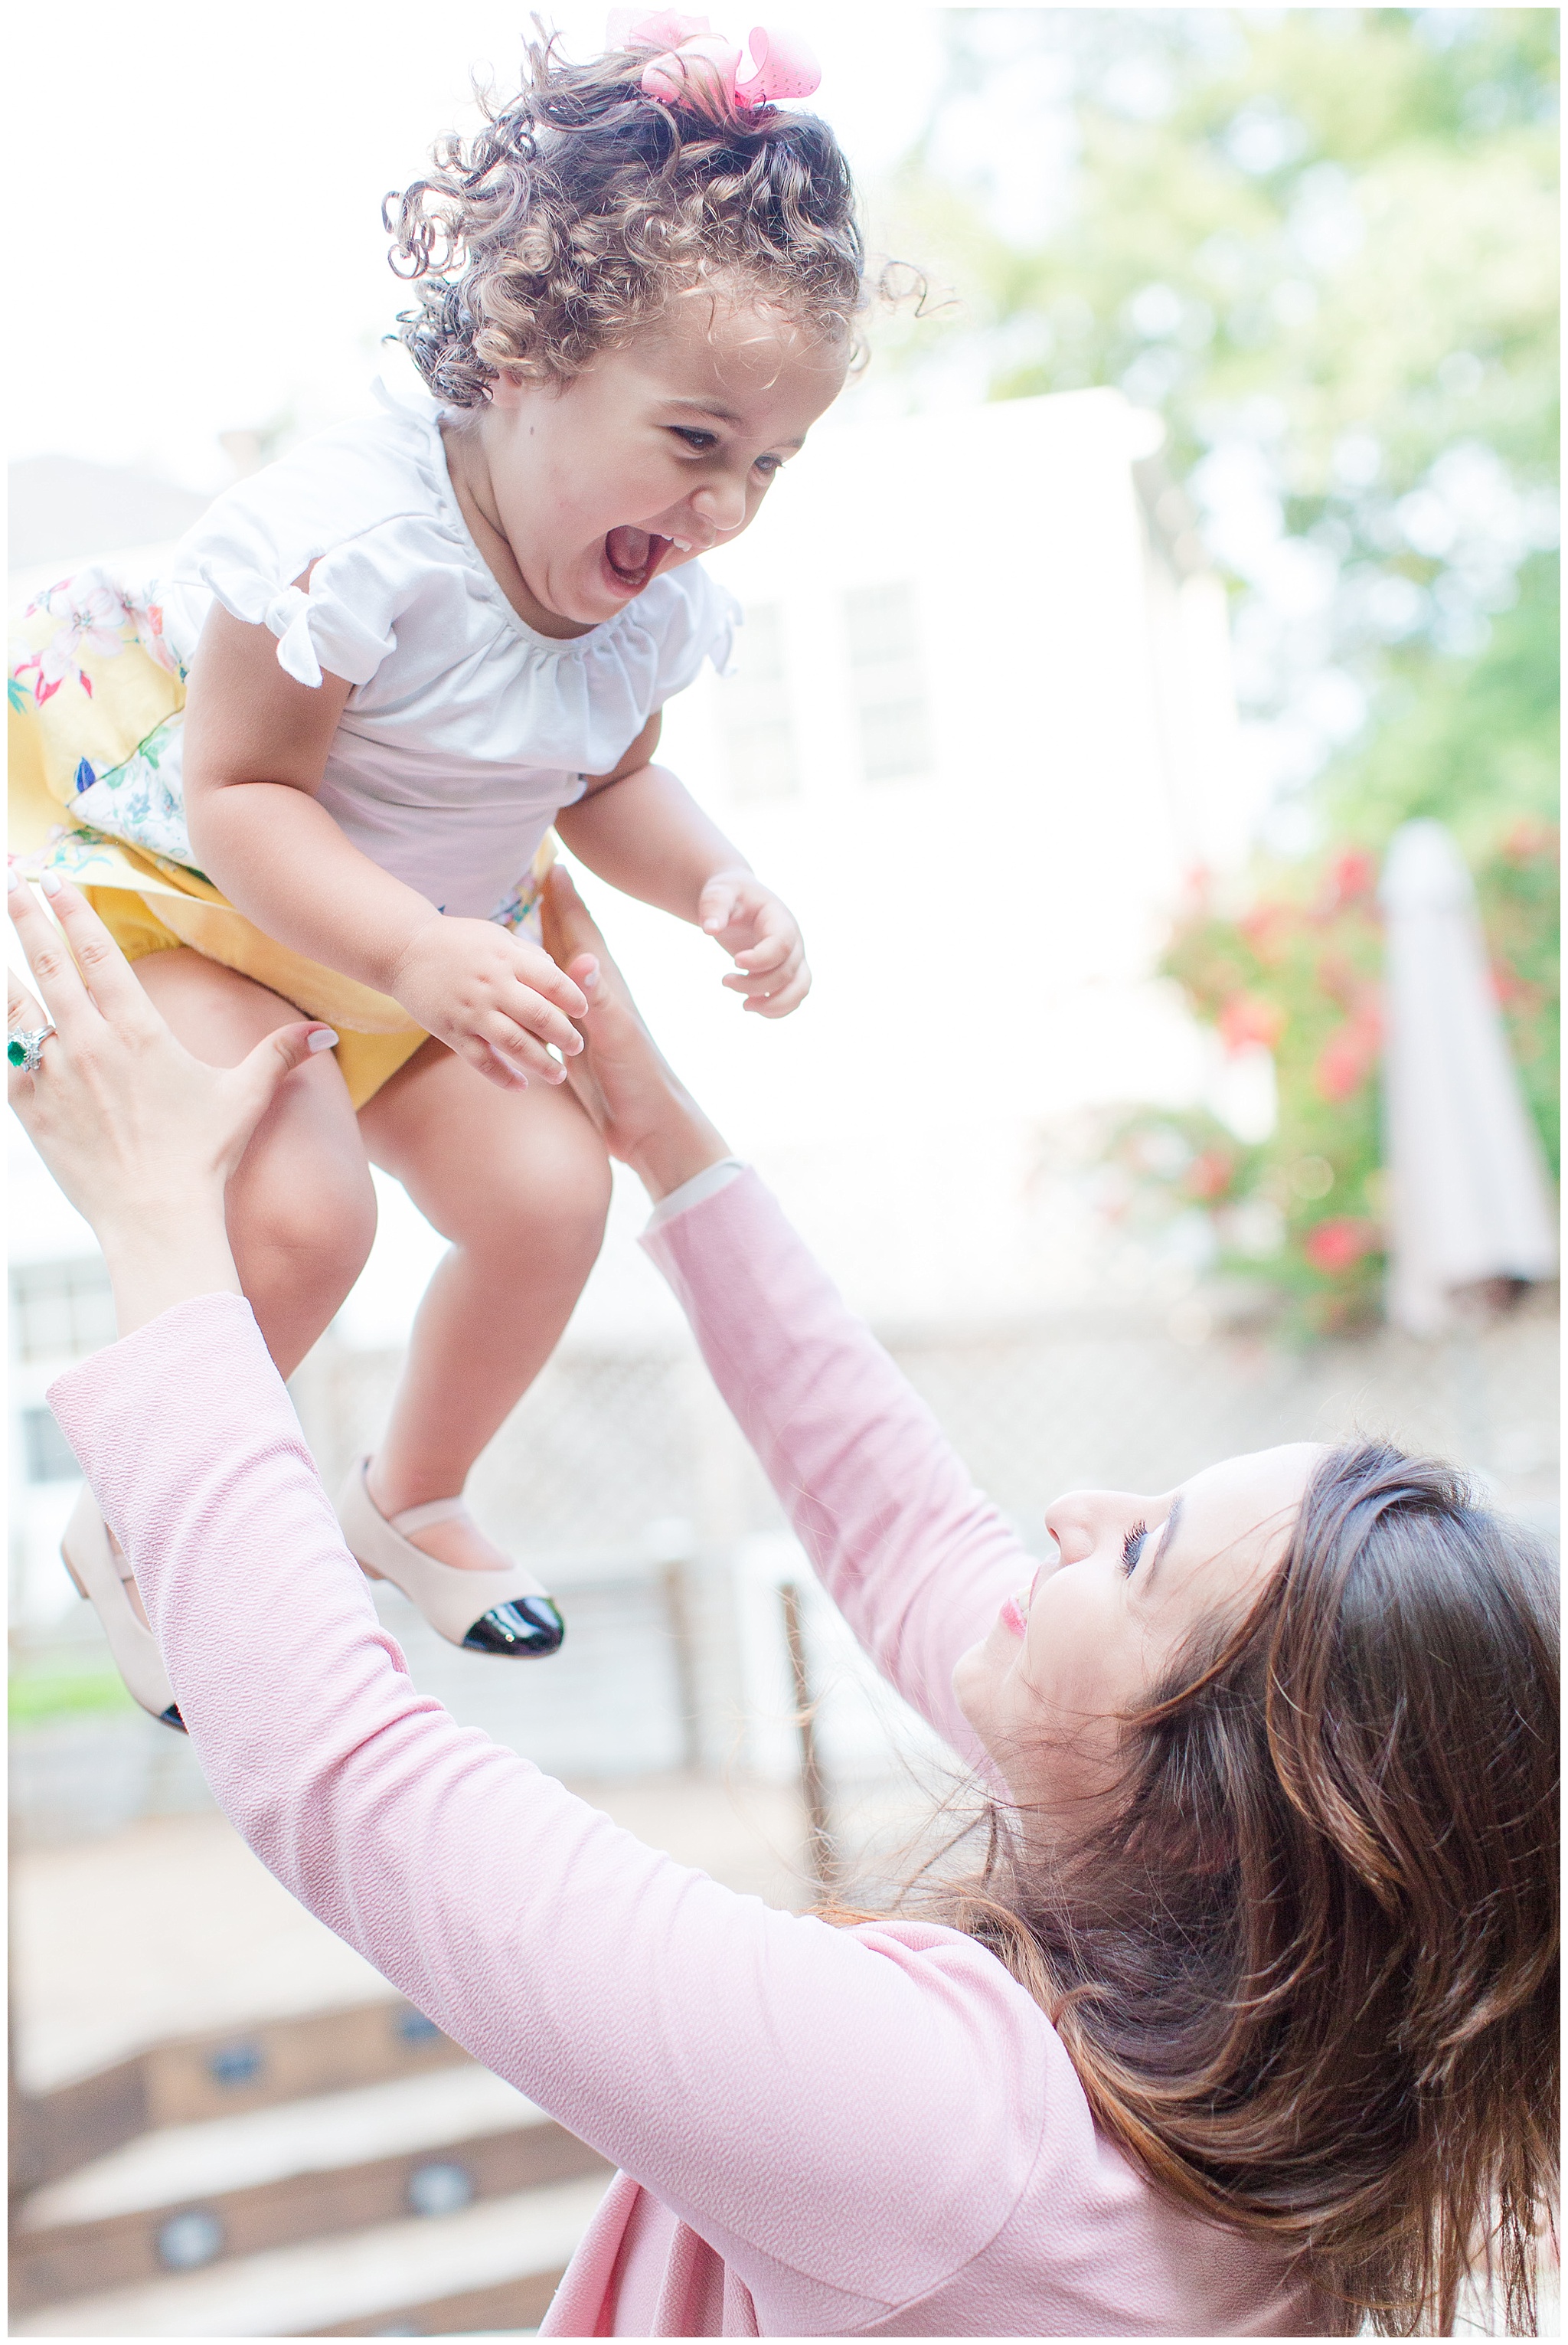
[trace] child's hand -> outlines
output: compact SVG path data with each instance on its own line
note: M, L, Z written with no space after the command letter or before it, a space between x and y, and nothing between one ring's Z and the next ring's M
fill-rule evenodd
M586 1015L587 1002L580 989L541 951L489 920L442 917L420 925L400 960L391 990L414 1019L499 1087L515 1088L537 1078L554 1084L564 1081L565 1070L545 1047L548 1042L570 1057L582 1050L583 1042L570 1020Z
M716 874L703 888L698 909L699 925L735 959L736 969L721 981L744 997L744 1009L772 1019L785 1016L803 1001L812 983L798 925L784 902L748 872Z

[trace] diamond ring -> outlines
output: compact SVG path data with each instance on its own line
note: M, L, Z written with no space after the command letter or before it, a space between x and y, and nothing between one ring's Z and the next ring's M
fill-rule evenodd
M52 1021L38 1029L16 1031L8 1038L6 1055L8 1063L12 1068L35 1075L40 1067L43 1043L57 1030Z

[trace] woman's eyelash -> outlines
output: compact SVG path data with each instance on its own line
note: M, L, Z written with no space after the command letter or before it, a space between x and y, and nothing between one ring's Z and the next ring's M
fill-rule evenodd
M1147 1522L1139 1521L1128 1531L1123 1541L1123 1568L1125 1573L1130 1576L1136 1567L1142 1543L1147 1536Z

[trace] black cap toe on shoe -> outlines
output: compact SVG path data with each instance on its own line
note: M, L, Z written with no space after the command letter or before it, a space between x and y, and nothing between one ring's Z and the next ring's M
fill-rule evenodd
M163 1711L157 1714L157 1721L181 1733L187 1732L177 1704L171 1702Z
M490 1609L472 1624L463 1640L465 1648L500 1656L517 1658L537 1658L554 1653L562 1643L566 1627L555 1605L546 1597L525 1596Z

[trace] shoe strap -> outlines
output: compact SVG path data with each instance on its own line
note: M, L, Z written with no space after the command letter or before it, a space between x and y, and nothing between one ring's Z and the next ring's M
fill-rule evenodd
M406 1509L387 1520L391 1529L402 1538L410 1538L419 1531L440 1522L468 1518L468 1508L460 1495Z

